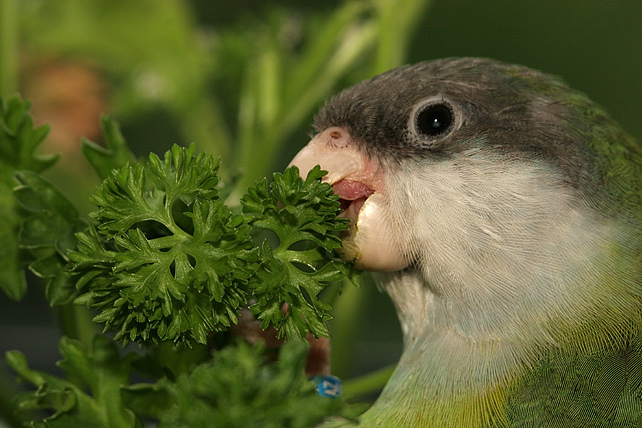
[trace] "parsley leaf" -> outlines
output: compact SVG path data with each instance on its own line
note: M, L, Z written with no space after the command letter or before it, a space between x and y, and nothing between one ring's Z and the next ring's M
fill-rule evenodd
M0 226L0 288L10 297L17 300L23 297L26 292L26 282L23 270L24 265L32 261L32 257L25 258L26 254L20 250L17 231L22 218L22 213L14 198L13 189L15 185L14 176L15 171L24 170L39 172L51 167L57 160L57 155L39 155L34 152L49 132L49 126L34 127L33 120L29 113L30 105L28 101L23 100L16 95L7 99L0 98L0 217L3 221Z
M120 168L130 161L136 159L128 146L120 130L119 124L114 120L105 115L101 119L101 125L103 132L106 147L103 147L87 139L83 139L81 145L84 156L93 167L100 178L104 179L110 175L113 169Z
M5 100L0 97L0 159L3 165L17 170L24 169L40 172L52 166L58 160L58 155L46 155L36 154L35 151L49 133L49 125L35 127L30 112L30 103L16 95Z
M280 428L306 428L319 424L326 416L339 415L355 418L342 401L321 397L316 393L314 384L305 377L304 369L308 349L304 342L294 341L285 344L280 350L278 361L268 364L264 348L243 343L228 347L214 355L213 361L197 366L191 373L180 376L175 383L161 381L162 385L169 395L170 408L162 415L159 428L192 427L242 428L247 427Z
M76 240L75 233L86 228L86 223L80 219L78 211L68 199L59 191L55 185L33 171L20 171L15 174L15 178L20 184L14 190L14 194L20 205L26 213L22 222L19 235L19 242L22 249L29 251L31 260L28 268L39 277L46 281L45 291L48 302L52 305L61 305L71 302L75 296L74 282L70 271L67 265L69 260L66 254L76 246Z
M99 311L94 320L105 324L105 330L116 330L116 340L157 343L167 340L188 345L207 342L210 332L224 331L237 321L241 310L248 305L264 329L274 325L280 338L304 338L309 331L316 336L327 336L326 321L330 319L330 305L318 297L330 282L340 281L350 273L350 268L337 259L333 251L342 244L337 232L347 229L347 220L337 218L339 203L330 186L320 180L325 173L317 167L303 181L294 167L275 175L270 186L265 179L249 190L242 200L243 214L235 214L219 197L218 162L205 153L196 154L193 145L188 148L174 147L161 159L152 153L146 163L129 164L113 172L102 184L92 199L98 209L90 215L97 224L78 234L78 249L69 253L77 279L78 296L75 300ZM251 237L270 230L280 241L273 246L266 240L258 248Z
M213 354L212 358L197 362L175 380L170 377L159 378L155 383L130 383L135 369L144 360L137 351L121 355L113 341L98 334L89 349L74 339L62 338L58 346L63 359L57 363L65 372L67 379L29 368L25 356L17 351L9 351L6 356L7 364L24 380L36 386L36 390L23 393L14 399L17 411L46 410L48 415L42 420L29 422L28 426L40 428L64 428L68 427L99 428L143 427L142 418L157 421L159 428L184 427L244 428L249 427L276 428L307 428L323 421L326 417L333 416L354 420L363 409L359 406L348 406L341 400L318 396L313 381L308 380L304 371L308 348L307 343L300 341L287 342L279 351L278 359L274 362L265 346L236 342Z
M53 414L40 422L32 422L29 426L45 428L61 428L72 427L120 428L141 427L140 421L136 417L125 405L121 397L121 386L128 385L131 372L131 362L135 355L131 354L121 358L115 343L106 337L97 335L90 350L86 349L81 342L63 337L58 345L63 358L58 364L74 382L62 379L48 373L30 369L23 354L17 351L7 352L6 360L10 367L18 373L21 378L36 386L37 390L24 393L16 398L17 409L21 411L40 409L53 410Z
M254 279L250 284L256 302L249 306L253 314L262 321L261 325L264 329L271 325L277 328L279 336L289 338L304 337L307 331L317 336L328 336L325 322L331 318L329 314L330 305L319 298L319 294L330 282L340 281L350 273L349 267L336 259L332 252L342 244L337 232L348 229L348 219L337 218L340 204L331 187L319 180L327 173L317 166L308 173L307 179L302 180L296 167L289 168L282 174L274 173L274 180L268 187L267 180L260 181L254 188L250 188L242 200L243 211L253 217L250 223L255 229L264 229L273 232L278 238L278 243L274 249L265 240L261 248L261 264Z
M21 170L10 178L20 183L12 193L10 233L17 234L18 208L24 214L19 231L21 262L47 282L46 295L51 304L78 303L98 311L93 321L104 323L105 330L114 331L116 341L145 343L146 356L136 352L121 356L114 341L98 335L90 346L65 337L60 341L61 367L67 374L67 380L29 368L24 355L16 351L7 353L7 362L20 376L38 388L15 398L18 410L44 409L51 411L46 419L28 423L34 427L141 427L143 415L158 420L161 427L210 425L223 426L306 427L318 423L327 415L351 416L341 401L319 397L304 372L307 343L292 339L280 349L278 360L272 363L265 348L242 343L230 344L209 359L207 342L212 332L226 331L248 305L263 327L276 327L279 337L291 339L325 335L330 306L319 297L327 285L355 273L333 253L342 244L337 233L348 228L346 219L338 219L339 204L329 185L320 182L325 172L315 167L304 181L295 167L258 183L242 198L240 210L227 207L222 197L231 194L218 178L218 162L209 154L195 152L195 147L174 147L161 158L153 154L145 161L135 163L115 123L104 119L103 126L108 139L106 151L85 141L85 151L99 175L106 177L91 200L97 207L89 223L81 219L77 210L54 185L33 171ZM20 152L46 133L33 131L23 103L14 104L25 124L20 137L31 142L6 155L0 137L0 157L19 159L17 166L45 168L48 160L26 156ZM135 368L144 366L142 373L157 379L156 383L129 385ZM20 287L7 289L15 297L24 292ZM14 110L7 124L17 124Z
M94 321L105 323L105 329L117 331L116 340L157 343L166 340L187 344L206 343L209 332L225 330L237 319L240 310L247 302L246 282L253 273L258 254L254 248L245 217L231 212L218 197L218 163L209 155L202 153L195 155L193 145L188 148L174 146L162 161L153 153L146 164L127 165L107 178L92 199L99 209L90 215L99 223L87 233L80 233L78 251L69 254L79 278L77 285L80 294L77 300L101 311Z

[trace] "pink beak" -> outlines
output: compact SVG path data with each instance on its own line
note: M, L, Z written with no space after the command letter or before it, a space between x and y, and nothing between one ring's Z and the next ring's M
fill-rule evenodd
M290 164L299 167L301 176L305 177L312 168L317 165L328 172L323 181L331 185L334 191L340 198L344 210L339 216L351 219L350 233L343 237L342 257L347 261L353 261L358 269L381 271L397 270L407 266L408 262L399 249L390 230L389 218L384 188L384 169L377 161L370 158L361 150L348 131L341 127L334 126L324 130L313 137L311 141L294 157Z

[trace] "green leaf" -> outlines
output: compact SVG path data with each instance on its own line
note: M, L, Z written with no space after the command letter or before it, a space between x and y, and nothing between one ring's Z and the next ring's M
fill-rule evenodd
M62 379L50 374L30 369L24 355L17 351L11 351L6 354L7 364L19 374L21 378L35 386L37 390L24 393L15 399L16 408L20 411L43 409L51 414L41 421L33 421L30 425L54 428L78 427L115 428L128 428L141 423L128 408L121 395L121 388L130 382L132 354L121 358L115 344L109 339L102 336L96 336L91 349L87 349L78 341L62 338L59 344L59 349L63 358L58 364L74 382Z
M15 300L19 300L25 295L27 287L23 268L24 263L20 253L17 234L17 229L19 220L14 210L15 201L4 203L7 195L11 195L10 191L6 192L2 189L2 184L0 184L0 216L3 220L0 226L0 255L0 287L7 296Z
M75 240L74 235L75 231L84 227L77 210L65 196L59 191L55 185L35 172L29 171L17 171L15 177L19 184L14 190L14 194L21 206L28 214L21 225L21 246L28 248L57 247L63 257L66 250L75 246Z
M277 235L279 243L273 248L265 242L262 247L260 268L250 286L256 302L250 306L253 314L261 321L261 328L276 327L279 336L288 338L303 337L309 332L317 336L327 336L326 321L330 319L330 305L319 298L320 293L332 282L340 281L350 273L350 269L340 262L332 252L342 244L337 232L348 229L347 220L336 217L340 210L338 198L332 191L331 187L320 180L326 173L317 166L312 169L305 180L301 179L297 167L288 168L283 174L274 174L274 180L269 186L265 179L248 190L242 201L244 212L252 216L251 225L255 228L268 230Z
M82 140L81 147L84 155L101 179L107 178L114 169L119 169L136 158L129 148L121 132L119 124L114 120L107 116L101 117L101 124L105 141L106 147L103 147L87 139Z
M86 228L86 223L80 219L78 211L60 191L50 182L35 172L29 171L19 171L14 175L19 184L14 190L15 197L26 214L22 222L19 233L19 244L21 248L31 250L32 261L29 265L30 270L46 281L45 295L50 305L60 305L68 303L74 299L76 294L70 271L65 268L68 261L67 254L70 250L75 249L77 244L75 233Z
M186 149L175 145L173 149L165 154L164 162L152 153L147 164L128 165L114 172L103 183L96 194L92 198L92 202L98 206L98 210L90 215L100 223L99 231L110 237L134 227L140 227L136 223L147 222L150 227L161 228L156 234L165 229L167 233L182 234L181 226L185 220L183 208L187 208L196 199L208 200L217 198L218 164L211 155L202 154L194 155L195 146Z
M46 155L36 154L35 151L50 131L48 126L34 127L33 119L29 113L30 104L16 95L5 100L0 97L0 162L11 170L27 169L33 171L40 172L52 166L58 159L58 155Z
M176 427L195 427L216 426L232 428L257 427L273 427L306 428L317 425L327 416L339 415L354 419L354 415L342 401L321 397L316 393L314 384L306 378L304 370L308 348L306 342L294 341L285 344L280 350L278 361L267 364L267 354L262 346L251 346L244 343L227 347L214 355L214 361L196 366L191 373L182 375L175 383L160 381L170 398L169 405L161 415L159 428Z
M122 389L122 394L126 403L138 416L157 419L160 419L165 412L174 405L173 401L165 386L157 384L137 384Z
M7 99L0 98L0 217L3 221L0 225L0 278L0 288L11 298L17 300L22 298L26 292L26 282L23 269L26 264L25 255L20 249L17 237L17 232L22 216L13 195L13 189L15 185L14 174L16 170L28 169L34 171L41 171L51 166L57 160L57 156L36 154L35 150L48 133L48 127L33 127L33 120L29 114L30 104L18 96L14 96Z
M337 232L347 229L347 220L337 218L339 203L330 186L320 180L325 173L317 167L303 181L294 167L274 176L274 182L268 186L266 180L249 189L242 201L244 214L234 214L219 197L218 163L210 154L196 153L193 145L187 148L175 146L161 158L153 154L145 164L127 165L111 173L92 198L98 209L90 215L98 224L76 235L77 250L69 252L78 295L75 301L99 311L93 321L105 324L105 330L116 331L116 339L123 342L156 343L169 341L190 345L207 343L209 333L227 330L237 319L251 294L254 301L250 309L261 322L261 328L276 327L281 338L305 337L309 331L316 336L327 335L326 321L330 319L330 305L318 297L331 282L340 281L351 271L332 252L342 244ZM251 235L270 230L280 239L273 249L266 241L260 248L254 247ZM56 295L61 300L70 297L67 277L62 277ZM52 272L49 259L33 267L35 271ZM41 224L34 221L33 230Z
M47 282L45 290L45 296L50 305L55 306L65 305L72 302L77 296L75 285L75 280L69 269L67 269L67 264L63 268L59 269L55 276L51 280Z

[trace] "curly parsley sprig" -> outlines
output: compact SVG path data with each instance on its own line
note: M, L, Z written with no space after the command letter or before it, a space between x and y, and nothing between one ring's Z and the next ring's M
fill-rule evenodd
M161 161L154 153L145 164L126 165L106 179L92 199L98 209L90 215L98 224L87 232L78 234L78 251L69 254L81 279L76 283L80 294L76 301L101 311L94 320L105 323L106 330L116 330L118 340L143 342L168 340L184 343L205 343L210 332L226 329L237 320L239 309L247 303L246 283L253 272L257 255L244 216L232 213L218 196L218 164L211 155L202 153L195 155L193 145L188 148L174 146Z
M332 251L342 244L336 232L347 229L346 221L338 218L339 204L329 185L320 182L324 172L317 167L303 181L294 167L276 175L270 185L264 180L248 190L242 200L243 214L234 213L219 197L218 162L209 154L196 154L193 145L188 148L173 147L162 160L152 153L147 163L129 164L113 172L102 184L92 199L98 209L90 215L97 223L77 234L78 249L68 254L78 278L76 285L79 293L77 301L100 311L94 320L105 324L105 329L115 331L117 340L156 343L168 340L183 344L206 343L209 332L225 330L237 321L241 309L249 304L253 314L262 321L262 328L275 327L280 337L292 338L303 337L309 332L317 336L327 334L325 323L329 318L330 305L319 299L319 294L330 282L343 280L349 268L336 261ZM257 248L251 238L263 230L273 231L280 241L273 246L266 241Z
M269 186L266 179L249 190L242 200L243 210L252 216L250 223L253 227L272 231L278 238L278 243L274 249L265 242L261 248L261 261L260 266L250 284L256 301L250 308L255 316L262 321L262 328L272 325L276 327L280 337L292 338L304 335L308 331L317 336L327 336L326 322L329 318L330 305L318 298L321 292L329 282L342 280L348 272L346 266L335 261L332 251L342 245L337 232L348 229L347 220L336 217L340 209L338 199L329 185L319 181L327 173L318 166L310 171L305 181L300 178L298 169L293 167L280 174L274 174L274 180Z

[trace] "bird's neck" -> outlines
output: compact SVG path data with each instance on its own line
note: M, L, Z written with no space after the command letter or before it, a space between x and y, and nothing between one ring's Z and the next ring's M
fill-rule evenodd
M507 393L522 366L514 345L497 340L476 340L453 329L443 328L430 322L430 311L437 304L438 297L426 291L425 285L419 275L409 275L406 271L405 275L394 275L386 281L385 287L395 303L404 331L404 352L394 374L371 411L362 416L362 425L369 427L401 426L406 427L487 427L503 421L506 416L504 412Z
M425 271L408 271L381 275L380 280L395 304L403 329L405 348L397 369L375 405L363 417L363 425L370 428L394 426L415 427L488 427L503 426L507 416L507 401L525 376L533 376L533 370L542 360L557 352L569 355L610 352L622 345L631 334L631 326L640 324L639 274L630 270L637 252L623 252L613 238L608 245L587 245L582 248L599 248L593 253L586 251L577 258L566 257L565 272L550 277L524 276L528 280L521 283L472 284L455 295L443 293L444 285L431 284ZM485 300L490 290L495 294L504 292L504 300ZM459 278L453 275L453 283L446 284L452 291L457 287ZM608 251L609 258L599 252Z

